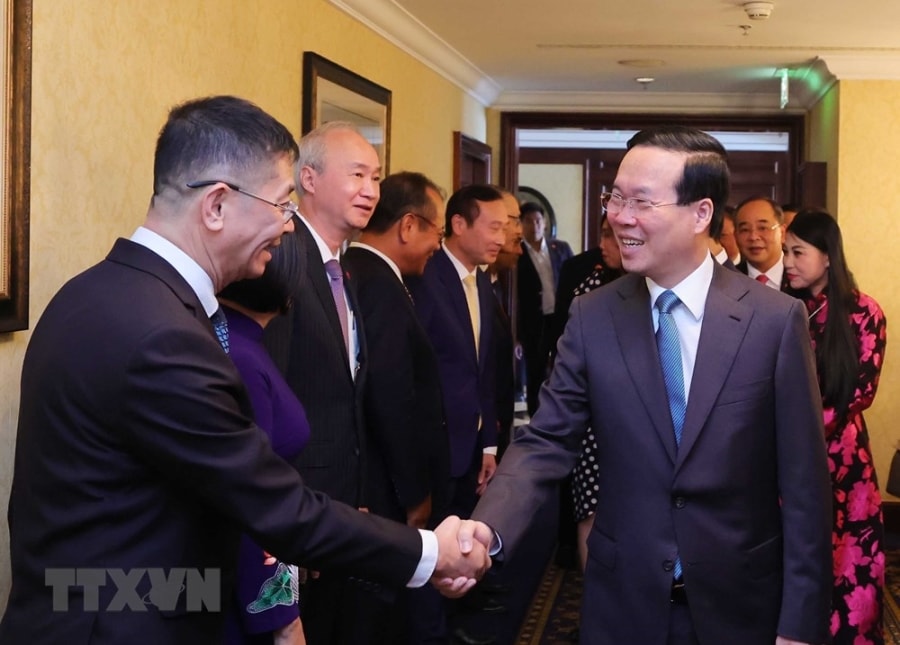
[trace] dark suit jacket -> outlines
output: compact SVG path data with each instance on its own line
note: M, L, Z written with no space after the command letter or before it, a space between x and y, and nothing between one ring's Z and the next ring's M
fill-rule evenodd
M598 246L573 256L562 263L560 270L555 302L555 319L559 321L558 328L555 338L559 338L568 316L569 307L574 297L574 291L583 281L589 277L594 270L604 265L602 253Z
M542 339L544 314L542 308L542 285L540 277L528 251L528 243L522 241L523 252L518 261L517 269L518 319L518 337L527 351L538 346ZM554 289L558 285L561 269L564 262L573 256L571 248L567 243L561 240L547 240L548 247L554 279Z
M493 320L495 336L496 362L496 403L498 430L498 457L502 456L509 442L510 433L514 420L515 393L514 344L511 326L511 320L503 304L505 300L501 280L499 279L491 284L495 297Z
M355 316L360 352L355 382L350 372L349 360L331 290L316 242L304 222L296 222L294 235L298 235L305 268L293 294L293 308L290 316L277 318L267 328L264 338L267 348L275 361L284 370L285 378L305 407L311 430L310 442L293 462L308 485L352 506L365 506L364 487L364 416L362 412L362 401L366 377L366 347L363 323L359 315ZM353 309L357 311L353 280L345 277L345 287Z
M477 280L480 309L480 342L477 356L463 285L456 270L444 249L440 249L430 259L421 278L409 278L408 283L420 321L430 339L438 359L445 412L451 450L450 471L452 477L459 477L469 469L477 446L483 448L497 445L495 386L496 368L492 319L496 300L487 275L479 270ZM478 432L479 415L482 420L482 430Z
M164 611L149 603L147 575L137 590L148 611L107 611L117 587L108 579L99 589L99 611L86 611L83 587L72 585L62 594L69 611L53 611L53 588L45 583L46 568L157 568L219 569L223 575L219 598L227 599L241 531L282 560L362 575L398 585L408 581L422 552L418 532L351 509L305 487L294 469L274 454L263 432L250 421L250 403L237 371L220 346L196 294L171 266L148 248L120 239L106 260L70 281L52 300L34 330L24 359L15 467L9 510L13 588L0 630L0 642L59 645L142 643L190 644L221 642L221 611L185 611L183 593L178 610Z
M435 518L442 518L449 478L449 445L444 419L437 359L404 285L385 261L365 248L350 247L341 261L357 287L358 314L363 320L368 350L368 372L364 397L367 439L367 504L372 512L406 522L406 508L418 505L430 494Z
M585 428L592 426L597 436L598 481L601 492L593 530L589 537L581 629L582 641L591 645L666 644L673 559L680 554L692 620L700 642L757 645L774 642L776 633L812 644L826 641L832 585L830 483L825 453L821 408L803 304L716 265L706 304L681 445L676 450L645 280L633 273L575 300L548 385L542 390L539 409L530 426L518 433L472 517L489 523L502 537L504 551L515 548L525 535L533 509L555 492L555 482L570 472L579 454Z

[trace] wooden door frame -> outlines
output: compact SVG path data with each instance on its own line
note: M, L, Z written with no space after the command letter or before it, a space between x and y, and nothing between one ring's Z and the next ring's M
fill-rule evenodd
M712 131L785 131L789 133L789 156L791 163L788 192L791 201L796 201L798 188L795 178L800 167L805 146L805 116L784 114L764 116L657 114L589 113L528 112L501 112L500 159L503 186L513 191L517 188L519 159L516 133L518 129L563 128L577 128L597 130L638 130L649 127L675 123Z

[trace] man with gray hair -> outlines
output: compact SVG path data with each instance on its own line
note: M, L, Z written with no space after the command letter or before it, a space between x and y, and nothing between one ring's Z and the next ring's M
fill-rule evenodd
M293 293L294 306L289 319L273 321L266 332L266 343L276 363L284 370L286 379L306 410L311 430L310 442L293 463L310 486L350 505L366 509L364 459L366 453L362 409L366 375L366 347L353 284L341 267L340 256L343 246L355 231L365 228L379 199L381 163L374 148L350 122L328 122L300 138L296 184L300 214L295 226L306 272ZM365 642L352 635L359 621L354 620L354 609L371 598L371 591L357 581L326 573L308 581L301 599L305 629L310 645Z

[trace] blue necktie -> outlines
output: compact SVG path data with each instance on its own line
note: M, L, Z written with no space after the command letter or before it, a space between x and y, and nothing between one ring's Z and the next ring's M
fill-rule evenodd
M217 337L225 353L229 353L230 348L229 341L229 333L227 320L221 307L210 317Z
M675 436L676 448L680 445L686 412L686 403L683 371L678 331L671 312L681 302L672 291L666 290L658 298L655 305L659 312L656 339ZM676 555L673 572L673 578L678 579L682 577L682 566L680 558Z

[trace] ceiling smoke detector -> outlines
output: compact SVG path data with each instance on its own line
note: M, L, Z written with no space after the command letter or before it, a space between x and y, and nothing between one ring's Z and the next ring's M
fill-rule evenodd
M774 7L774 3L763 1L755 1L753 2L745 2L742 6L749 19L758 21L762 20L766 20L770 17Z

